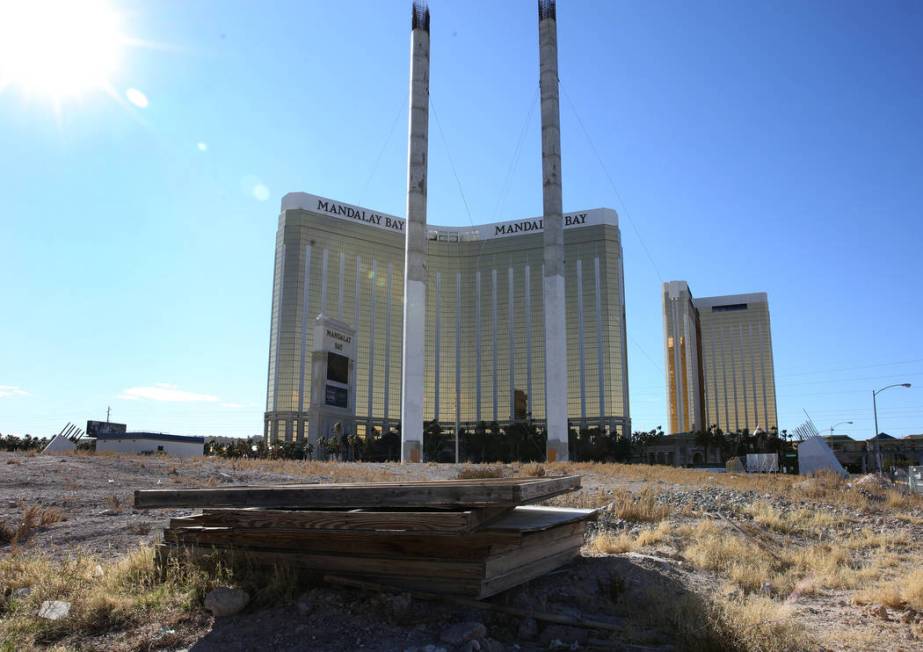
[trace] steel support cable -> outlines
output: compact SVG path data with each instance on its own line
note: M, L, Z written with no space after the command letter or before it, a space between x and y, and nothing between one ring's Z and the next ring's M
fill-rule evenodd
M447 140L443 131L436 107L432 97L430 97L430 102L435 120L447 157L458 187L459 192L465 208L470 225L475 227L471 213L470 208L468 203L448 145Z
M521 155L526 136L531 123L535 108L538 104L539 92L539 88L537 87L531 101L527 116L522 126L505 179L501 188L497 203L494 212L494 219L499 221L502 208L508 194L511 181Z
M404 110L404 106L402 104L398 109L392 121L385 140L379 151L359 196L357 204L361 206L373 178L378 168L382 158L392 138L397 122Z
M592 139L577 110L575 105L563 85L559 79L559 84L567 101L571 108L589 144L591 149L612 189L622 206L626 217L631 225L654 270L661 282L663 282L663 278L652 256L631 215L627 205L619 192Z

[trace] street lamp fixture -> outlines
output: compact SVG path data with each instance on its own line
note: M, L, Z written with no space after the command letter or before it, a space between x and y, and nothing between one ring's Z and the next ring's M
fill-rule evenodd
M877 472L881 475L881 462L880 447L878 437L879 433L877 417L877 395L888 389L896 387L910 388L912 383L899 383L886 386L877 390L873 390L873 409L875 429L874 441L875 442Z
M830 427L830 436L833 436L834 430L837 426L845 424L851 425L854 423L851 421L842 421L835 424Z

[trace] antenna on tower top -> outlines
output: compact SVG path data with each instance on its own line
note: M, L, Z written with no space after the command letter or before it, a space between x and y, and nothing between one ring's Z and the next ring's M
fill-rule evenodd
M412 7L412 29L421 29L429 33L430 23L430 15L427 2L424 0L414 0Z
M538 0L539 21L543 20L547 18L556 19L556 4L555 0Z

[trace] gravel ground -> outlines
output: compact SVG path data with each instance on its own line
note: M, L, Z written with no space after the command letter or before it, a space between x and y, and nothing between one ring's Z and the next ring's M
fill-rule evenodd
M558 571L498 596L496 601L518 607L611 622L619 631L591 630L536 622L498 614L392 596L323 587L310 588L294 604L217 619L197 612L176 631L153 622L128 638L147 641L142 649L186 649L222 652L257 649L294 650L400 650L426 652L568 649L681 650L675 632L663 616L662 601L694 596L704 600L723 584L719 577L693 569L674 549L659 548L638 553L602 556L590 553ZM0 452L0 520L13 524L29 505L58 508L66 519L34 533L22 547L65 558L82 551L113 559L138 545L157 541L168 518L188 514L190 510L135 510L131 498L136 489L321 481L456 478L460 467L453 465L325 465L284 462L276 464L236 464L228 460L103 456L28 456ZM581 470L586 500L597 501L653 486L659 503L672 507L671 524L687 524L719 512L742 522L749 518L744 509L755 501L764 501L785 512L803 507L828 511L848 526L846 531L905 529L923 541L923 525L909 525L886 513L872 516L845 507L795 500L785 495L717 486L706 478L689 485L661 481L648 483L589 468ZM818 633L835 626L857 628L888 649L923 649L921 643L907 638L906 625L871 615L868 609L850 605L841 591L799 598L794 604L798 619ZM116 631L78 642L85 649L139 649ZM607 512L594 529L633 533L650 525L626 522ZM459 628L471 634L469 642L450 642ZM828 649L863 649L863 645L845 643ZM0 547L0 555L9 554L9 547Z

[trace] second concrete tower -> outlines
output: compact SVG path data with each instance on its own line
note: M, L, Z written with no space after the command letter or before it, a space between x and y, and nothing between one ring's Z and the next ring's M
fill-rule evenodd
M547 461L563 461L568 459L567 372L563 222L559 98L556 26L556 8L554 0L538 0L539 18L540 76L543 194L544 271L543 278L545 355L546 454Z
M401 420L401 462L420 462L422 456L424 380L427 255L426 223L427 219L427 190L430 22L429 9L422 3L414 2L412 12L408 165L408 187L406 219L402 365Z

